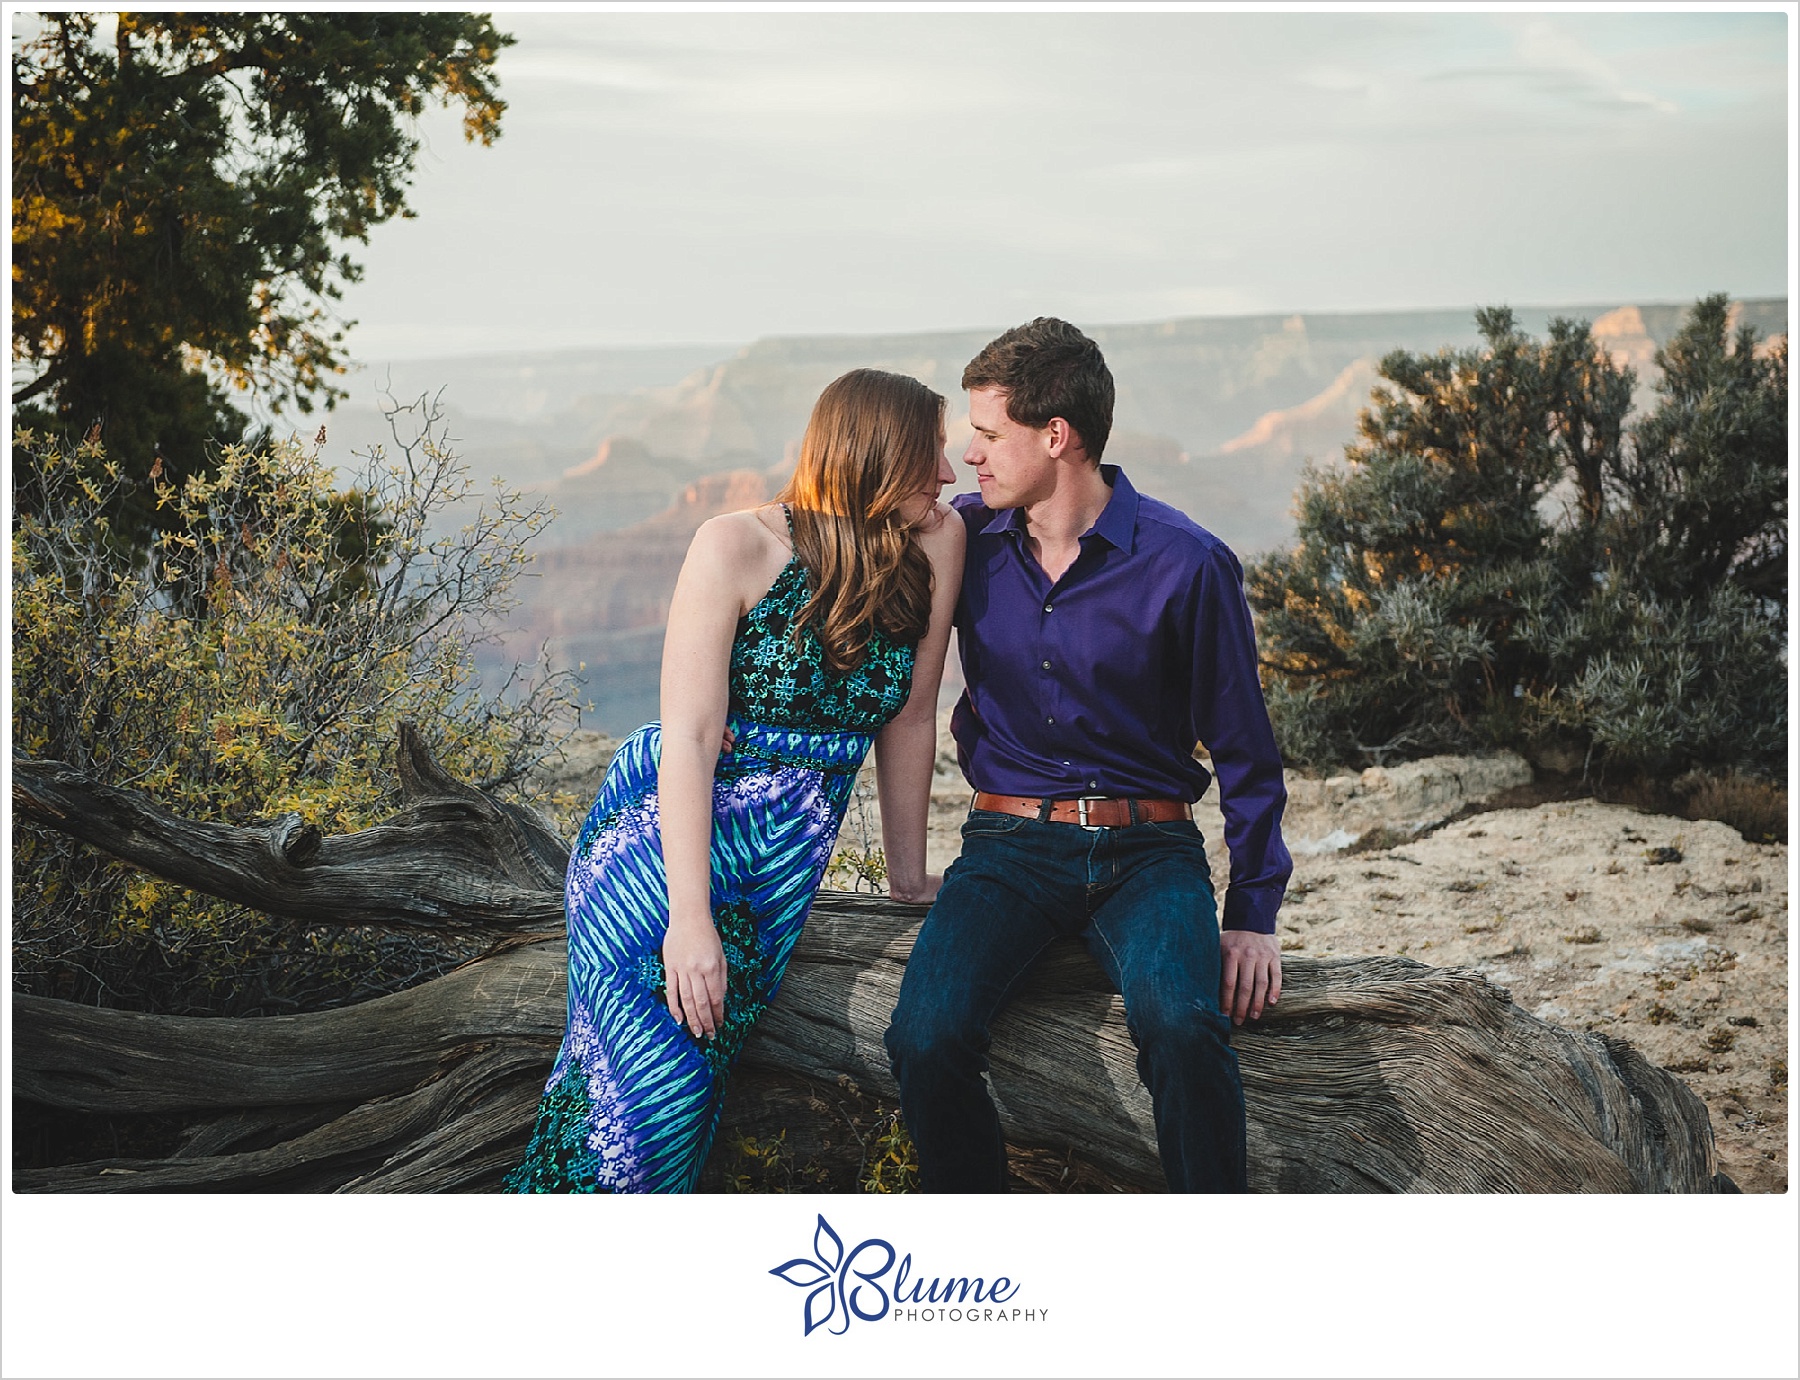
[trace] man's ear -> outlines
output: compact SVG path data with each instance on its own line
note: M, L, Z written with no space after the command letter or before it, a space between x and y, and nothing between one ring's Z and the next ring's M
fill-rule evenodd
M1066 420L1059 416L1051 418L1046 428L1048 453L1054 460L1068 456L1073 459L1086 451L1080 436Z

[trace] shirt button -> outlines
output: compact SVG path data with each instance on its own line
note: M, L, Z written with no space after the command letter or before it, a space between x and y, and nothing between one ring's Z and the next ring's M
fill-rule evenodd
M1053 605L1047 602L1044 606L1044 613L1050 613L1053 609Z
M1048 717L1046 721L1047 724L1054 725L1056 721L1055 721L1054 717Z
M1042 662L1042 668L1046 670L1051 669L1051 662L1047 660Z
M1088 784L1091 789L1098 789L1098 782L1094 779L1089 779Z

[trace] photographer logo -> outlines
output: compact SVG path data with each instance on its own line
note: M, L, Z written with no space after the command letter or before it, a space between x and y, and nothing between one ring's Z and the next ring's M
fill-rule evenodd
M769 1273L806 1292L802 1312L803 1336L822 1327L834 1335L844 1335L853 1320L940 1323L986 1324L1046 1321L1047 1309L1009 1306L1021 1287L1006 1276L937 1276L928 1280L914 1273L912 1253L900 1256L893 1245L880 1238L867 1238L849 1249L821 1213L814 1232L812 1257L797 1257L771 1269Z

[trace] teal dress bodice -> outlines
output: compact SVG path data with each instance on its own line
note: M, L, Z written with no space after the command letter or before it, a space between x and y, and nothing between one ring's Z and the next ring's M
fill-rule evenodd
M796 557L782 570L766 595L740 619L730 656L729 682L730 710L734 716L773 727L790 727L816 732L876 732L898 714L910 694L916 649L913 644L897 642L877 627L870 638L862 664L844 673L826 667L822 645L809 629L794 637L794 622L810 596L806 570Z

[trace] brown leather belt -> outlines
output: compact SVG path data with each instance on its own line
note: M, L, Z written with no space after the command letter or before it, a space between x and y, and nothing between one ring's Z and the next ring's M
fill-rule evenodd
M1192 805L1180 800L1090 796L1071 799L1050 801L1049 822L1074 823L1090 829L1120 827L1151 822L1167 822L1192 818ZM973 809L1038 819L1042 817L1043 799L976 792L973 801Z

